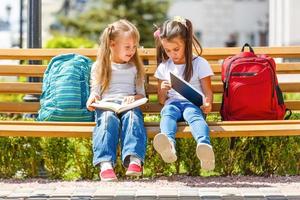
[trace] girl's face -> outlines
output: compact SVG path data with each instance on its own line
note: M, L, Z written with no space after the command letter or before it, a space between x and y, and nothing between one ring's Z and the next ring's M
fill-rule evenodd
M110 45L112 57L112 61L116 63L127 63L132 58L136 51L137 47L137 43L130 33L121 33L115 40L111 40Z
M179 37L176 37L170 40L164 39L163 40L162 38L161 43L168 57L171 58L175 65L176 64L184 64L185 62L185 44L183 40Z

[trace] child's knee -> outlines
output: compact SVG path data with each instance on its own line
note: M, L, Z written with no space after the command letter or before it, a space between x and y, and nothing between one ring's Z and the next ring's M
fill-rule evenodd
M172 105L167 105L166 107L165 105L161 111L161 115L164 116L175 116L179 113L181 112L176 106Z

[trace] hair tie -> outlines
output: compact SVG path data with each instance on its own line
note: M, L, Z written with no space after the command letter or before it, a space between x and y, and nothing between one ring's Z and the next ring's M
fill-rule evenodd
M186 27L187 27L186 23L186 19L180 16L174 16L173 21L175 21L182 24Z
M108 34L110 35L112 32L114 28L115 27L111 24L109 25L108 25L107 29L108 27Z
M157 29L153 34L154 37L156 38L160 38L160 29Z

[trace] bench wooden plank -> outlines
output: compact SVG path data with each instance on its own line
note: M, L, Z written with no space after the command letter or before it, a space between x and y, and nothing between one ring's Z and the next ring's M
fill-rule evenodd
M43 77L43 75L45 71L47 66L45 65L0 65L0 75L3 76L22 76L29 77L27 76L39 77Z
M47 65L0 65L0 75L3 76L26 76L43 77L43 73L45 72ZM276 70L278 74L300 74L300 63L293 62L295 63L278 63L276 67L277 67ZM145 74L151 77L155 73L156 69L156 65L145 65ZM221 74L221 64L211 64L213 70L216 76Z
M300 74L300 62L293 62L291 63L277 63L276 66L276 70L277 74ZM145 67L145 71L148 76L149 74L149 76L154 74L156 70L156 65L149 65ZM216 76L221 74L221 64L211 64L211 66Z
M31 83L27 82L23 83L15 82L1 82L0 85L0 93L18 94L40 94L42 91L42 83L32 82Z
M52 57L60 54L69 53L78 53L95 59L97 53L97 49L81 49L77 48L75 49L0 49L0 59L15 59L19 60L26 59L34 60L34 59L38 60L43 59L48 60ZM293 46L291 47L253 47L254 51L258 54L266 54L273 57L286 58L300 58L300 46ZM209 60L213 60L222 59L229 56L234 55L240 51L240 47L230 47L226 48L204 48L202 56ZM152 48L145 48L143 49L138 49L141 58L149 58L155 60L156 49Z
M272 136L292 136L300 135L300 120L294 120L288 121L280 120L278 121L247 121L247 123L229 123L231 122L223 123L222 122L216 123L208 123L211 131L211 137L239 137ZM19 136L42 137L91 137L92 131L94 127L94 123L70 123L54 122L50 123L39 122L17 123L6 121L0 123L0 136ZM184 123L180 123L178 127L178 132L176 136L178 138L191 138L190 129ZM159 131L158 123L153 122L149 123L145 122L145 125L147 132L149 138L153 138ZM71 124L72 129L69 128Z
M47 66L45 65L0 65L0 76L18 76L31 77L43 77L43 75L45 71ZM300 74L300 63L279 63L281 64L277 64L277 74ZM153 73L154 75L156 69L156 65L148 65L150 66L145 66L145 73L150 79L155 80L157 80L153 77ZM216 76L220 75L221 73L221 65L219 64L212 64L212 68Z
M98 50L97 49L85 48L79 49L81 48L58 49L60 48L56 49L0 49L0 59L17 60L49 60L53 57L57 55L71 53L75 53L79 54L84 55L93 59L96 59L97 52ZM148 49L138 49L139 55L142 59L146 59L144 58L155 60L155 54L156 50L150 48Z
M0 65L0 75L3 76L26 76L26 77L30 76L39 77L43 77L43 75L45 71L47 66L45 65ZM300 74L300 63L279 63L276 70L278 74ZM145 66L145 74L151 77L155 73L156 69L156 65L148 65L150 66ZM216 76L221 74L221 64L211 64L212 68Z
M295 46L293 47L255 47L253 48L256 54L265 54L275 58L296 58L300 57L300 46ZM209 60L214 60L226 58L226 57L234 55L240 52L241 48L239 47L228 47L226 48L204 48L203 51L203 57L204 57Z
M37 113L40 107L40 103L38 102L0 102L0 112L3 113ZM141 106L142 111L146 113L158 113L161 111L162 107L163 106L158 103L148 103L146 104ZM300 100L287 100L289 101L285 101L287 108L292 108L292 110L297 111L295 110L300 110ZM221 106L221 102L214 102L213 105L212 112L219 112Z
M278 124L282 125L299 124L300 120L247 120L245 121L227 121L209 122L207 123L211 126L218 126L247 125L251 125L249 126L256 125L267 125ZM0 125L35 125L60 126L64 125L67 126L94 126L96 122L63 122L57 121L59 122L51 121L19 121L3 120L5 121L0 121ZM148 126L155 126L159 124L158 122L146 122L144 123ZM184 122L178 122L178 125L183 126L187 124Z
M295 82L289 82L279 83L280 87L283 92L288 92L293 93L293 92L297 93L298 92L299 94L300 83L300 79L299 82L293 83ZM223 83L221 82L212 82L212 89L214 93L223 93ZM149 94L157 94L157 84L155 83L151 83L146 85L146 93ZM0 91L1 93L1 89Z
M27 82L23 83L15 82L1 82L0 85L0 93L9 93L14 94L18 93L23 94L40 94L42 91L42 83L36 83L38 82L33 83L29 83ZM280 87L283 92L298 93L300 92L299 90L300 86L300 82L295 82L297 83L291 82L282 82L284 83L279 83ZM212 85L212 89L214 93L222 93L223 91L223 83L221 82L213 82ZM146 90L147 94L157 94L157 84L149 83L151 84L146 84Z
M38 102L0 102L0 112L3 113L37 113L40 107L40 103Z
M290 63L277 63L276 66L276 73L279 74L300 74L300 62L292 62ZM211 66L216 76L221 74L221 64L211 64Z

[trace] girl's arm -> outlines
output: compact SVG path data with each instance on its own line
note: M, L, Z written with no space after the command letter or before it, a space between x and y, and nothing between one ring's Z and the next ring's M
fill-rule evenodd
M96 101L101 99L100 94L100 85L95 85L96 73L96 63L94 63L91 70L91 81L90 79L91 86L90 91L90 95L86 103L86 106L89 111L93 111L96 109L90 105Z
M168 97L167 96L167 92L171 89L171 85L168 81L158 80L158 99L160 104L164 104Z
M209 75L208 77L207 77L200 79L201 86L204 94L206 98L204 104L200 107L205 114L207 114L212 111L213 94L211 84L211 79Z

